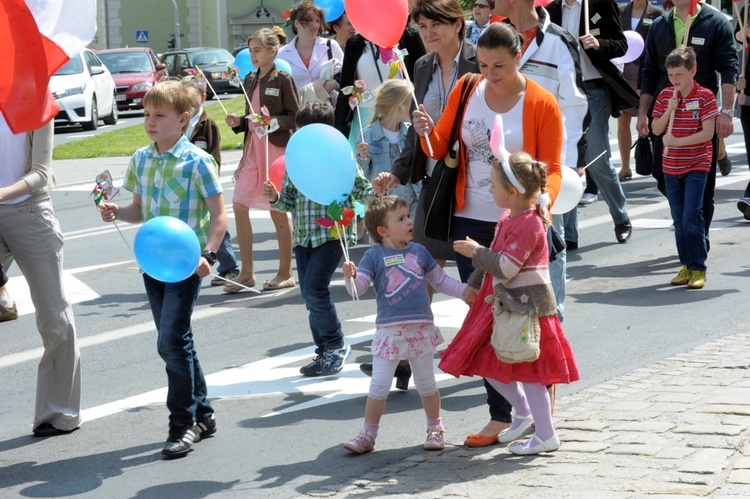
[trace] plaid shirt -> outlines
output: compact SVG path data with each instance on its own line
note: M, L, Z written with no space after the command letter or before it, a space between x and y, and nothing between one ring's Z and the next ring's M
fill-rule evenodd
M144 222L158 216L171 216L183 220L194 230L202 247L207 243L211 217L204 199L222 193L222 188L217 175L217 166L213 158L207 153L194 145L183 135L171 149L160 155L154 143L135 152L126 171L123 188L141 197L142 215Z
M305 247L309 245L315 248L329 241L339 240L331 235L331 229L325 228L316 223L317 218L327 218L327 206L314 202L297 190L285 172L277 202L270 205L279 212L292 212L293 232L293 245ZM366 199L374 195L373 187L364 175L361 169L358 165L352 192L342 206L354 209L354 200L366 203ZM356 223L353 222L347 229L347 243L350 247L356 245L357 241L356 232Z

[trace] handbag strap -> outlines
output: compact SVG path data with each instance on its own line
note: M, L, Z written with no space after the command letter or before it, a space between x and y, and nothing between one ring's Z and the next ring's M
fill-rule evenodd
M466 105L467 99L478 83L481 75L474 73L470 73L466 79L462 88L456 115L454 123L452 128L448 145L449 151L453 151L453 144L458 140L458 136L463 120L463 116Z

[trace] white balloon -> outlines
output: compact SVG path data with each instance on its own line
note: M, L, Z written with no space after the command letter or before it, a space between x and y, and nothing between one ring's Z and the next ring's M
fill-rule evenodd
M559 193L550 211L555 215L565 214L575 208L578 204L581 198L584 188L581 178L573 168L562 166L562 181Z

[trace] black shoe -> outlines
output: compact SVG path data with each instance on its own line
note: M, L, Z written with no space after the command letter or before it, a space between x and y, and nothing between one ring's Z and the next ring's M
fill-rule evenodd
M48 423L40 425L32 431L35 437L49 437L69 434L75 431L80 428L77 427L71 430L61 430Z
M200 431L196 425L183 423L170 428L168 439L161 453L167 458L177 458L185 456L190 451L193 444L200 441Z
M396 369L394 375L396 379L396 388L402 390L408 390L409 382L412 372L410 365L408 364L403 365L399 364Z
M750 198L742 197L737 202L737 207L740 212L742 212L745 220L750 220Z
M396 389L408 390L408 385L412 372L410 365L408 364L403 365L399 364L396 369L394 376L396 379ZM364 363L360 365L360 370L369 377L372 377L372 363Z
M630 238L632 233L632 226L629 220L625 222L620 224L615 224L615 232L617 241L622 244L627 242Z
M569 250L577 250L578 248L578 243L574 241L565 240L566 249Z
M217 428L215 416L212 412L209 416L199 419L196 425L199 432L200 440L204 439L213 435L217 432Z
M721 175L725 176L729 175L732 169L732 163L727 154L723 158L718 160L718 165Z

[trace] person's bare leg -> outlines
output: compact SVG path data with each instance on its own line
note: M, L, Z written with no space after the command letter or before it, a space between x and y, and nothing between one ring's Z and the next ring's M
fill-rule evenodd
M619 174L620 179L632 174L630 167L630 149L632 145L631 124L631 115L627 113L623 113L618 117L617 122L618 126L617 131L618 146L621 160L622 167Z
M233 203L233 210L235 215L237 238L240 251L241 263L241 268L240 273L233 281L243 283L254 279L253 240L253 233L249 213L249 208L237 203Z
M279 248L279 265L277 274L272 280L276 282L282 282L292 277L292 227L287 213L271 210L270 215L276 229Z

